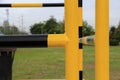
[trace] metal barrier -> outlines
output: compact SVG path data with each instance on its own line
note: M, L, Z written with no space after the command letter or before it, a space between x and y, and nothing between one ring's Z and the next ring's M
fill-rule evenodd
M62 47L64 47L68 40L65 34L52 34L46 35L48 34L45 34L41 35L11 35L13 36L9 35L0 36L0 47L3 48L12 48L10 47L15 48L26 48L41 47L59 47L57 46Z
M109 0L96 0L96 26L95 41L95 70L96 80L109 80Z
M65 47L66 55L66 76L66 80L83 80L83 62L82 58L83 54L82 55L83 51L82 43L79 43L79 38L82 38L82 0L65 0L65 33L64 34L60 34L36 35L16 36L0 36L0 47L6 47L4 48L11 47L51 47ZM108 29L109 25L109 0L96 0L96 29L95 42L96 58L95 62L96 66L96 71L95 76L96 74L96 80L109 80L109 27ZM21 4L15 3L13 4L0 4L0 7L60 7L64 6L64 4L62 3L47 3L49 4L43 3L37 3L33 4L29 3L30 4L24 3L25 4L19 3ZM24 42L27 45L23 45Z
M27 8L32 7L64 7L64 3L13 3L11 4L0 4L0 8L3 7L15 7L13 8L18 7L20 8L21 7L29 7Z

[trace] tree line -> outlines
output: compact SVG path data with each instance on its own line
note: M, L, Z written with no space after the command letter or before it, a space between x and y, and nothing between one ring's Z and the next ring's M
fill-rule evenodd
M36 23L30 26L30 33L33 34L61 34L65 32L65 22L64 20L60 21L57 21L56 18L55 19L52 15L48 20L42 22ZM110 36L109 37L110 41L110 45L116 45L120 44L120 21L117 26L111 26L109 32ZM8 28L2 27L4 26L0 26L0 32L4 34L28 34L28 33L24 31L20 31L17 27L13 25L14 26L9 26ZM82 31L83 37L86 36L90 36L95 34L95 28L94 30L93 26L89 25L87 21L83 21L83 27Z
M116 26L111 26L110 31L110 37L109 35L110 41L110 45L116 45L120 44L120 21L119 24Z
M46 21L37 23L36 23L31 26L30 27L30 32L33 34L57 34L64 33L64 21L61 21L57 22L57 20L52 16L53 17L49 17L51 18Z
M60 21L57 21L56 18L54 18L53 16L51 17L47 20L42 22L36 23L30 26L30 30L31 34L61 34L65 32L65 28L64 30L65 26L65 21L64 20ZM118 25L119 26L111 26L110 29L109 33L110 31L110 37L109 35L110 41L110 45L118 45L120 41L120 21ZM93 26L89 25L87 21L83 21L83 31L82 29L83 36L90 36L95 34L95 28L94 30Z
M15 25L6 27L0 26L0 34L4 34L8 35L11 34L9 35L14 34L28 34L28 33L24 31L20 31Z
M64 20L62 21L57 21L53 16L51 17L47 20L42 22L36 23L30 26L30 32L33 34L60 34L65 32L65 28L64 30L65 26L64 22L65 24ZM95 33L93 27L86 22L88 21L84 21L83 24L84 28L83 26L83 36L95 35L93 34Z

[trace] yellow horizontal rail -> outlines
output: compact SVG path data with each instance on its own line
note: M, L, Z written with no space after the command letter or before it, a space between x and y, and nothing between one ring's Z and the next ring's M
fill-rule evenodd
M64 3L12 3L10 4L0 4L0 7L64 7Z
M48 41L47 39L48 43L48 47L64 47L65 45L69 40L66 35L67 34L49 34L48 37Z
M10 5L12 6L10 7L43 7L43 4L41 3L14 3Z

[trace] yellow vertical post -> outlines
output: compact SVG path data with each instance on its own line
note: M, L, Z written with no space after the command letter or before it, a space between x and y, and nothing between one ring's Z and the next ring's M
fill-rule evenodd
M83 78L83 45L81 41L79 44L79 50L78 57L78 61L79 71L78 69L79 73L79 80L82 80ZM78 0L78 18L77 16L78 20L78 28L79 32L78 30L79 34L79 39L82 38L82 22L83 24L82 17L82 0Z
M79 74L78 67L78 55L79 47L78 49L79 45L78 47L79 42L77 41L79 41L78 34L78 22L77 18L78 6L78 0L65 0L65 32L67 33L65 33L67 36L69 40L65 47L66 48L65 52L66 50L66 80L79 80L79 77L78 72Z
M95 70L96 79L94 80L109 80L109 0L96 0L96 28L95 43L95 65L96 67L95 66L96 70L95 68L96 72Z

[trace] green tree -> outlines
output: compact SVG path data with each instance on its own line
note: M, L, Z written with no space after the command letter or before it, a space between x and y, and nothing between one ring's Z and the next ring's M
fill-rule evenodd
M83 32L82 30L83 36L87 36L94 35L94 30L92 26L87 23L87 21L83 21Z
M64 27L65 29L64 19L63 21L59 21L58 24L57 28L56 29L56 33L59 34L66 32L65 31Z
M58 32L56 30L58 25L58 24L55 18L53 16L48 20L47 20L44 27L45 33L49 34L53 34Z
M1 25L0 27L0 32L3 33L4 31L4 29Z
M116 27L114 26L113 25L110 29L110 39L115 39L116 37Z
M120 21L119 23L116 31L116 36L118 41L119 40L120 43Z
M120 21L116 29L115 25L114 27L113 25L110 29L110 45L118 45L120 41Z
M19 29L15 26L11 26L10 30L11 34L19 34Z
M23 31L22 32L20 31L19 30L14 24L13 26L9 26L9 29L3 28L5 27L0 26L0 31L1 33L9 35L10 34L27 34L27 32Z
M9 29L5 29L4 27L4 32L2 33L7 34L20 34L19 31L19 29L15 26L9 26Z
M38 23L37 23L31 26L30 31L32 34L41 34L45 33L44 27L44 23L40 23L42 22Z

